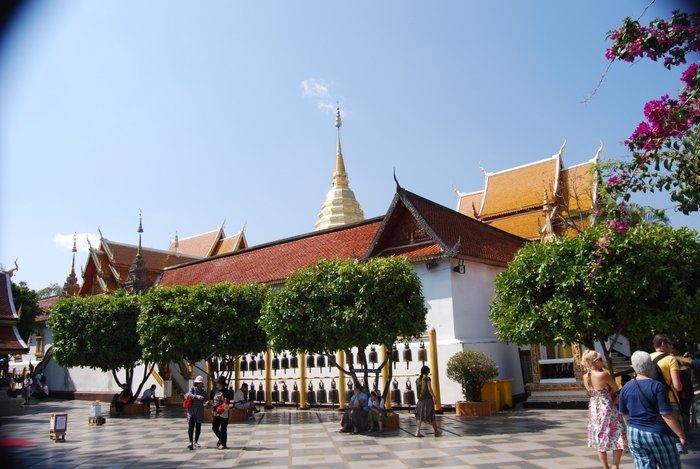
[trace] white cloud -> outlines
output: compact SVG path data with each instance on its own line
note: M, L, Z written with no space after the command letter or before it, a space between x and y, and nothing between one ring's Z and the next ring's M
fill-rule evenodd
M319 101L317 107L318 105L318 109L325 112L326 111L335 111L336 107L336 105L330 102L323 101ZM341 113L342 115L342 110Z
M91 244L95 247L99 246L99 235L85 232L83 233L77 233L76 240L76 247L79 252L88 252L89 248L87 238L89 238ZM54 235L54 242L59 248L71 251L73 245L73 239L74 235L72 233L66 234L59 233Z
M322 80L314 78L307 78L301 82L301 85L304 96L312 97L317 98L328 98L330 95L329 87Z

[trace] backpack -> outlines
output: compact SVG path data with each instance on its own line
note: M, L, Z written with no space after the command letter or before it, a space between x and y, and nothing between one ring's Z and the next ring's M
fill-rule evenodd
M660 361L668 356L666 353L662 353L656 357L652 362L653 367L651 373L649 377L661 383L668 392L669 389L669 383L666 382L663 374L658 364Z

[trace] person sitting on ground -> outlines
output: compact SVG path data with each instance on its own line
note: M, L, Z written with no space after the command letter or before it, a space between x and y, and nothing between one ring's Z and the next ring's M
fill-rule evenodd
M49 393L49 388L47 384L46 377L42 375L35 388L33 395L36 399L42 400L48 397Z
M375 427L378 427L378 432L382 432L387 419L385 405L385 400L381 397L377 391L372 391L370 397L368 404L369 412L368 416L369 420L369 431L370 433L375 431Z
M635 351L631 358L632 365L637 377L623 386L619 396L619 411L625 418L627 425L627 438L630 452L634 459L635 467L646 468L681 469L679 452L676 447L675 435L684 446L687 440L679 421L673 413L667 390L661 382L649 378L655 367L649 354L643 351Z
M157 413L161 411L160 406L159 400L156 396L156 386L154 383L150 388L146 389L142 394L140 402L146 404L147 408L147 413L151 414L151 402L155 403L156 411Z
M362 389L360 384L356 383L353 390L353 394L350 400L349 406L341 420L341 428L340 432L344 433L349 432L356 434L366 429L368 425L368 413L369 409L368 404L368 396Z
M233 398L233 404L234 408L248 411L252 410L255 414L260 411L255 407L255 403L247 399L248 393L248 384L244 382L239 390L235 391Z

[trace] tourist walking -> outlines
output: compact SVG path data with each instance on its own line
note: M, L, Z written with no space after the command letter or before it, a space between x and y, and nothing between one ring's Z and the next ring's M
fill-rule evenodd
M190 443L187 448L191 450L201 447L198 442L201 431L201 426L204 416L204 405L206 398L206 392L203 386L204 382L202 376L197 376L194 381L194 385L190 390L186 398L190 400L189 406L187 409L188 433Z
M220 376L216 383L216 389L212 401L212 429L217 438L217 449L223 450L227 448L227 429L229 421L229 410L231 407L231 398L230 391L227 387L226 377Z
M33 381L29 372L25 370L24 375L24 379L22 383L22 393L24 400L24 405L30 405L30 398L32 391Z
M435 437L439 437L442 433L437 427L434 405L434 392L431 385L430 368L424 365L421 369L420 377L416 381L416 391L418 399L416 406L415 414L417 422L416 437L424 437L421 433L421 428L422 422L428 422L433 426Z
M582 363L587 370L583 377L583 382L590 398L588 412L588 446L595 449L603 468L609 469L607 451L613 451L613 468L619 468L621 457L627 445L626 440L625 424L614 403L614 396L618 395L619 389L614 379L603 367L601 354L593 350L587 350L582 357Z
M678 420L674 415L666 389L660 382L649 378L654 368L651 357L647 352L635 351L631 358L632 366L636 374L636 378L624 385L619 398L619 411L625 418L627 425L628 444L637 469L647 468L680 469L680 451L684 451L686 440L685 435ZM679 440L680 447L675 446Z

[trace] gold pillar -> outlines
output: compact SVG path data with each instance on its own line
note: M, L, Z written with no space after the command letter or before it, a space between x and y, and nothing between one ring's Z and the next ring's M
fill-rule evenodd
M206 379L206 393L209 397L213 388L212 371L213 367L212 366L211 360L207 360L206 365L206 372L207 376Z
M299 410L308 410L308 407L306 399L307 394L306 369L306 353L299 353L300 381L300 389L299 387L300 395L300 403Z
M381 377L383 386L381 390L382 394L384 391L384 387L388 387L390 383L387 383L387 379L389 374L389 368L393 365L389 359L382 369ZM381 348L382 356L382 362L387 359L387 354L389 353L386 346L382 344ZM387 397L385 401L385 408L390 410L391 404L390 393L387 393Z
M265 409L273 409L272 400L272 373L271 366L272 354L271 347L268 345L265 356L265 362L266 366L265 373Z
M241 376L240 367L241 356L237 356L235 359L234 370L234 389L236 390L240 389L240 380Z
M435 410L441 412L442 410L440 389L438 361L438 353L436 337L436 332L434 328L429 329L430 366L431 364L432 386L435 397L434 405Z
M339 407L340 409L344 409L346 405L346 397L345 386L346 376L343 370L338 370L338 383L337 387L338 391ZM339 350L337 353L337 362L341 369L345 367L345 354L343 350Z

